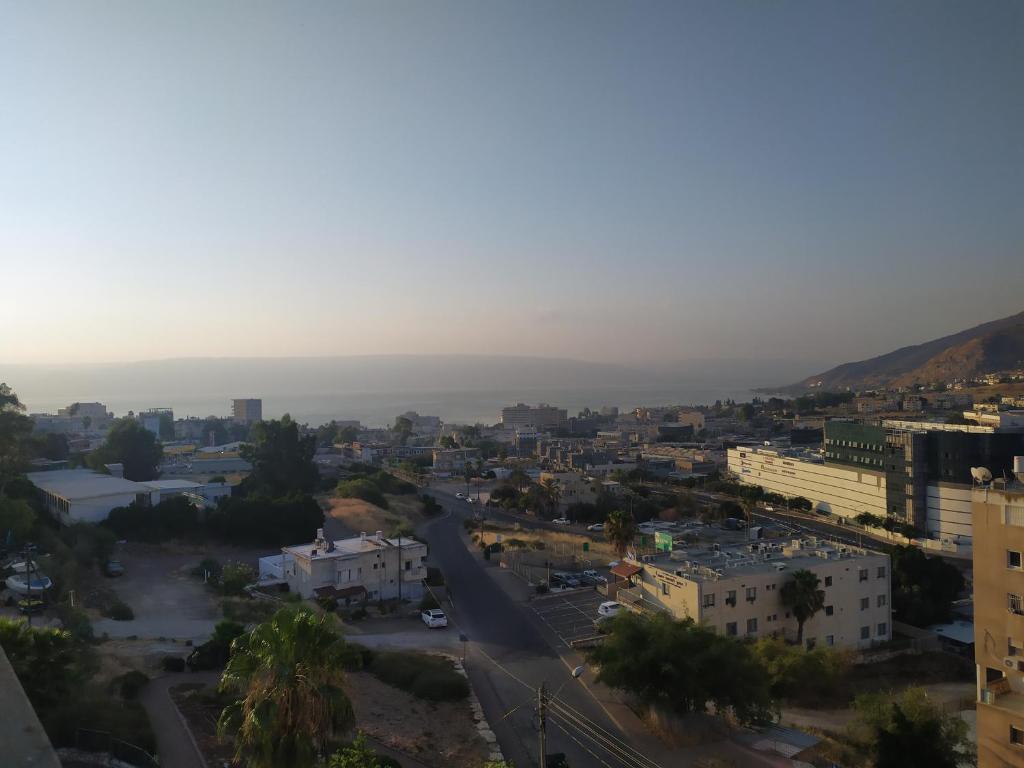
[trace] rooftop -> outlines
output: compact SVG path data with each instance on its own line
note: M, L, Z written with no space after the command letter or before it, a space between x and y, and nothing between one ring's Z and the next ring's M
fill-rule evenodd
M858 547L834 544L812 537L798 539L771 541L757 541L739 545L676 549L662 554L644 556L642 566L671 571L676 575L695 581L715 581L735 575L740 571L751 574L768 574L779 571L812 570L824 561L853 560L879 556L880 553Z
M148 493L151 489L148 485L99 473L86 469L69 469L30 473L26 477L37 487L47 492L71 501L78 499L87 499L115 495Z
M306 559L313 557L318 558L338 558L351 557L366 552L374 551L388 547L399 547L399 539L383 537L379 534L371 536L364 534L354 537L329 542L319 537L317 541L305 544L283 547L282 552ZM421 542L410 537L402 537L400 544L403 548L415 546L424 546Z

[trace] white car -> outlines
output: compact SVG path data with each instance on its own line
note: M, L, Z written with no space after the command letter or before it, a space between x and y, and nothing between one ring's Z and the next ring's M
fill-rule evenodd
M619 611L623 608L622 604L616 601L607 601L600 604L598 608L598 614L602 617L613 617L617 615Z
M429 609L422 611L421 616L422 620L428 628L444 628L448 626L448 621L444 612L439 609Z
M466 498L464 493L458 491L455 495L457 499L462 499Z
M560 517L552 520L552 523L559 525L570 525L571 521L565 517Z
M587 530L594 532L599 532L603 531L605 527L603 523L598 523L587 526Z

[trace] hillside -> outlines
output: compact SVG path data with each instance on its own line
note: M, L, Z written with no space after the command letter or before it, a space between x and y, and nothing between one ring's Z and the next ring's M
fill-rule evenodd
M957 378L967 378L991 372L1021 367L1024 363L1024 311L1009 317L989 322L961 332L920 344L906 347L867 360L846 363L783 388L787 392L804 391L813 387L834 391L891 386L896 387L947 381Z

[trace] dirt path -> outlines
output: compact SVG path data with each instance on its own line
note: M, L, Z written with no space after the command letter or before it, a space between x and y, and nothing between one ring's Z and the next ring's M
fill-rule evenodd
M193 740L169 694L169 687L183 683L215 684L219 677L219 672L206 672L204 673L185 673L169 674L151 681L143 690L140 700L149 715L156 738L161 768L207 768L206 763L195 746Z

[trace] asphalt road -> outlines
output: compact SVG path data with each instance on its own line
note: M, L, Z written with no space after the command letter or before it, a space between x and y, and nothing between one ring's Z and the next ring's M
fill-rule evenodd
M622 737L617 728L585 689L570 677L569 671L520 606L483 570L481 564L467 549L462 539L462 520L471 515L474 507L434 487L431 492L445 508L447 514L423 525L420 532L430 547L429 561L442 569L451 588L455 607L452 618L470 639L467 669L488 719L508 759L518 766L538 765L539 752L534 713L535 689L542 682L546 682L550 691L560 690L559 698L604 728ZM598 759L557 728L549 725L547 753L564 752L574 768L602 765ZM617 765L610 757L602 756L613 767ZM499 578L516 578L505 571Z

